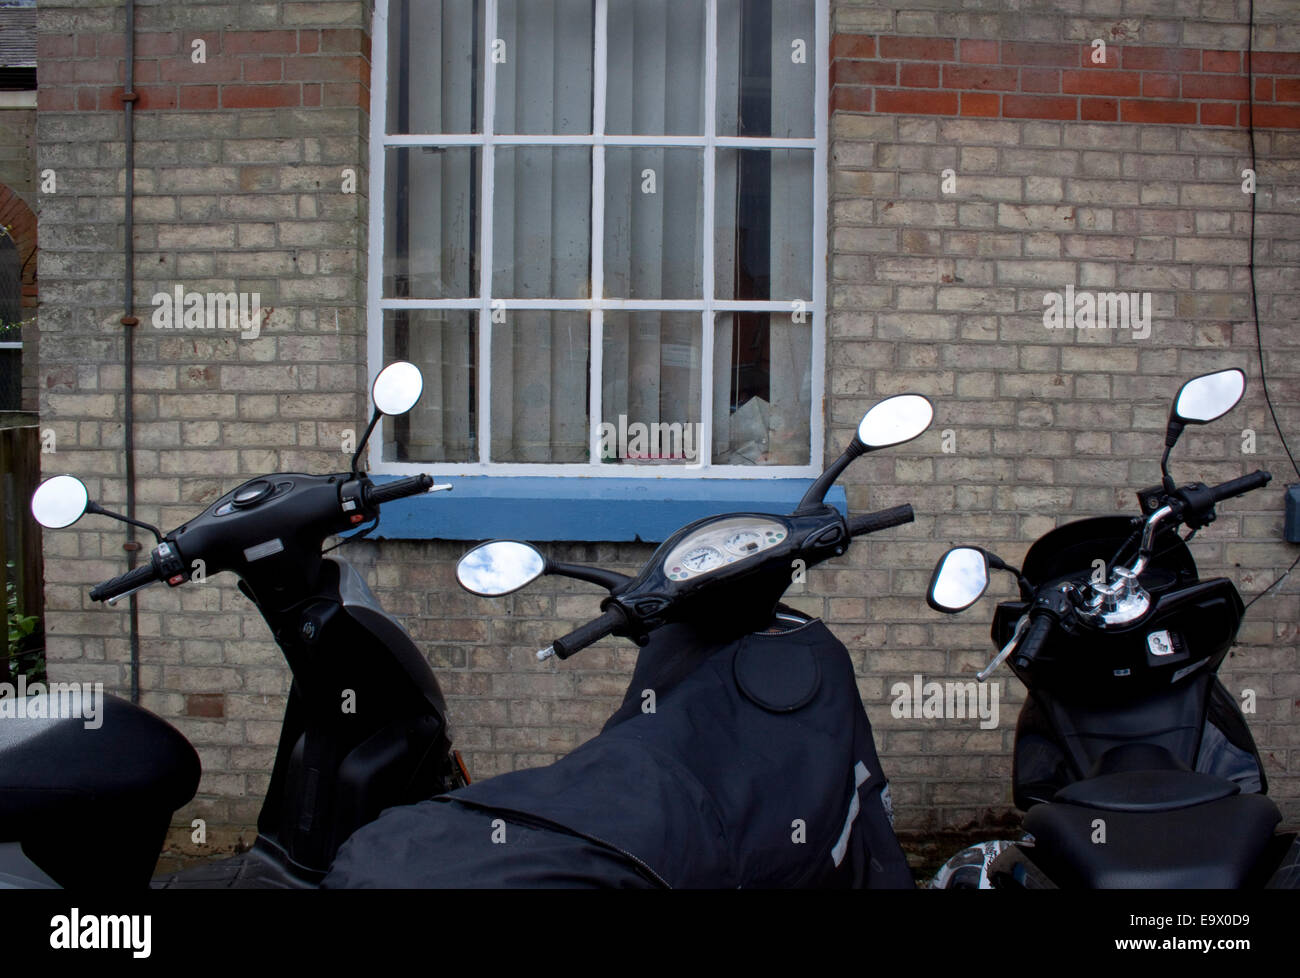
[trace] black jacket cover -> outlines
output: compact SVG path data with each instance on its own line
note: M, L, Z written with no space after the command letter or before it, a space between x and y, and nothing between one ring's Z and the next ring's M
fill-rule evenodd
M550 766L505 774L423 803L388 810L345 842L324 885L398 887L665 885L702 888L836 886L911 887L911 876L889 822L887 790L847 651L820 620L724 641L702 628L678 624L659 629L642 651L624 702L597 736Z

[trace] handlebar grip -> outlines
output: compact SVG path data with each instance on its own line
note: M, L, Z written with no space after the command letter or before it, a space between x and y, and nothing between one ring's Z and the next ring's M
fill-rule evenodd
M908 503L899 506L873 513L852 517L848 521L848 531L850 536L857 536L878 531L889 527L913 522L915 518L913 508Z
M616 607L612 607L597 618L552 643L552 648L558 658L565 659L612 633L626 622L623 612Z
M1257 471L1237 479L1226 482L1214 487L1210 491L1216 504L1225 500L1265 486L1272 480L1271 473L1262 470Z
M1038 614L1032 618L1029 629L1024 638L1015 650L1014 663L1018 669L1026 669L1030 667L1041 651L1052 630L1054 622L1052 616L1044 612Z
M434 478L426 474L413 476L399 479L379 485L368 485L365 490L365 503L368 508L374 507L393 500L427 492L434 482Z
M152 560L108 581L101 583L90 591L90 598L95 601L104 601L123 594L142 586L160 580Z

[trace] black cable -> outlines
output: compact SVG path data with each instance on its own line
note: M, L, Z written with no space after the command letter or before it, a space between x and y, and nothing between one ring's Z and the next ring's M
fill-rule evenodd
M366 536L379 526L380 517L377 515L374 520L356 532L347 537L340 537L339 542L323 550L322 554L328 553L348 543Z
M1257 199L1258 192L1250 194L1249 276L1251 300L1262 386L1266 403L1283 448L1295 471L1300 475L1300 467L1290 449L1273 405L1267 382L1256 289L1255 248ZM1254 21L1254 0L1250 0L1248 8L1248 34L1246 60L1248 83L1248 130L1251 171L1255 176L1258 191L1258 173L1256 165L1256 151L1254 127L1253 41ZM1300 561L1299 555L1289 568L1244 606L1243 613L1287 578Z
M1256 289L1255 246L1257 198L1258 192L1250 194L1249 276L1251 301L1261 376L1261 383L1266 403L1285 452L1298 476L1300 476L1300 467L1290 449L1274 408L1267 382ZM1248 130L1250 153L1250 168L1256 179L1256 192L1258 189L1258 175L1256 163L1256 150L1253 117L1254 105L1253 58L1254 0L1250 0L1248 11L1247 71L1248 79Z
M1248 609L1257 601L1285 580L1300 562L1300 555L1295 559L1288 569L1263 590L1249 601L1244 607L1243 612Z

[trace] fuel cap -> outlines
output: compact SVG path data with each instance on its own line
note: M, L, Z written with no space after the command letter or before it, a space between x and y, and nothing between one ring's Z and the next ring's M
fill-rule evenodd
M232 505L237 508L249 508L259 503L273 491L273 485L267 480L255 480L237 490L232 499Z

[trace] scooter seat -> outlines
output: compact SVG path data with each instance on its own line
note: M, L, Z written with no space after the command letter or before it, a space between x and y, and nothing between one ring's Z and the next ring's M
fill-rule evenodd
M1268 848L1281 815L1271 799L1257 794L1235 794L1170 810L1120 810L1056 801L1035 806L1025 815L1025 828L1035 839L1027 854L1058 886L1103 889L1182 888L1241 889Z
M193 798L199 782L200 766L196 751L176 729L147 710L105 693L91 727L82 716L47 717L58 709L57 698L46 694L15 699L11 715L0 721L0 841L22 841L67 821L127 816L170 819L170 814Z
M1092 777L1069 784L1055 794L1053 801L1116 812L1164 812L1203 804L1238 794L1239 786L1233 782L1209 774L1174 770L1153 770L1149 771L1128 771Z

